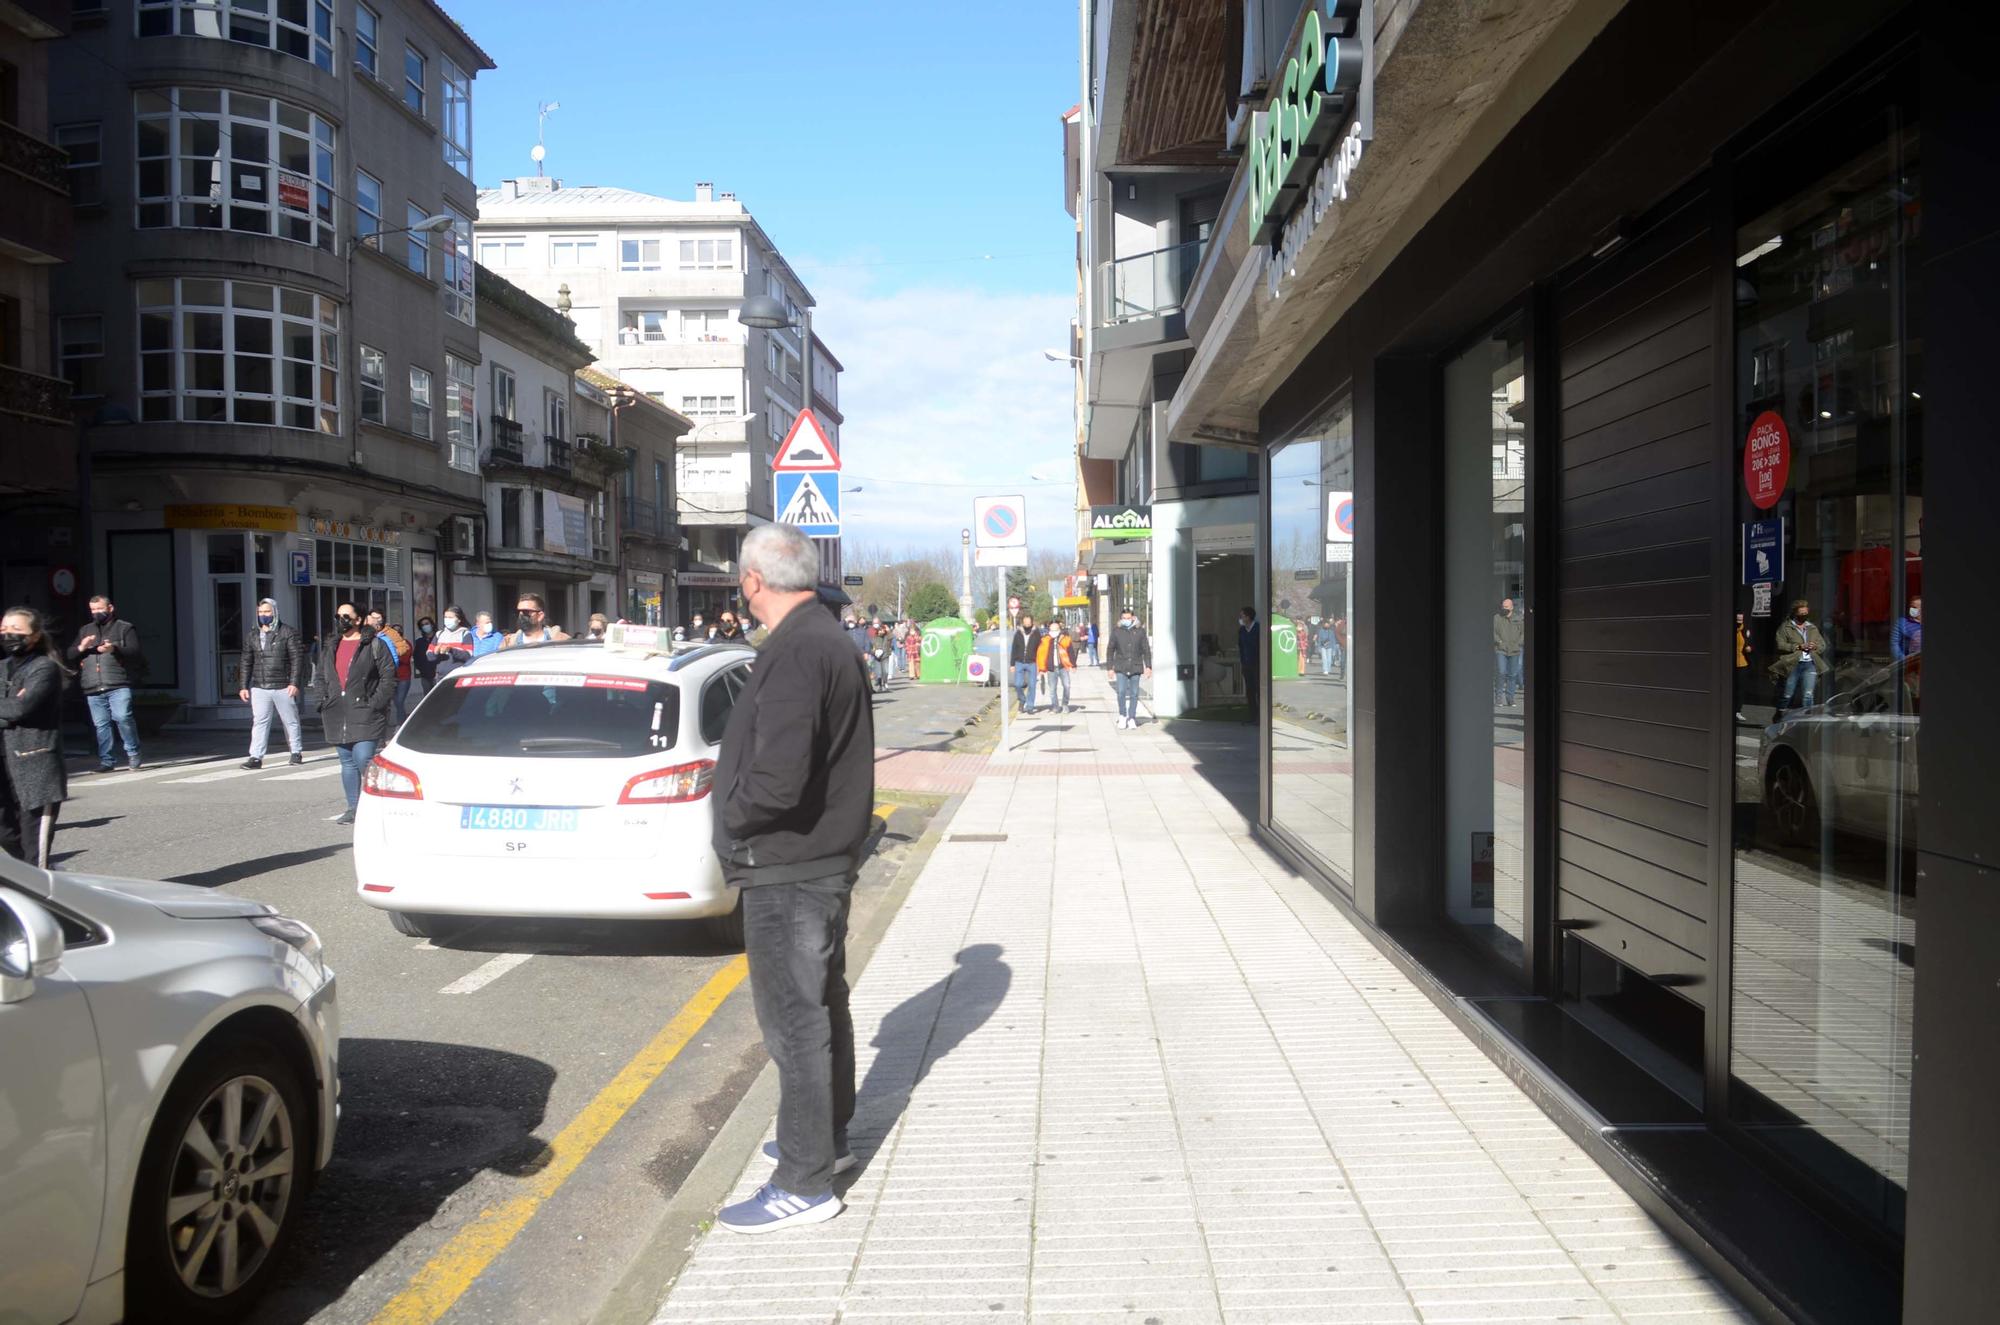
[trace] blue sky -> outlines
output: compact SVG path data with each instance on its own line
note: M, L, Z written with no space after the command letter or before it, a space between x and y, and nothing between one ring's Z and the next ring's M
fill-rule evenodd
M1071 446L1071 375L1039 352L1064 346L1074 308L1073 229L1062 203L1060 115L1077 101L1076 6L1056 0L989 6L874 0L816 4L665 0L444 0L449 10L499 64L475 83L475 168L481 185L532 172L538 101L560 102L546 123L547 171L570 184L614 185L686 199L698 179L737 193L814 291L816 328L843 363L844 454L850 538L899 546L954 542L977 491L1027 491L1034 542L1049 547L1070 542L1069 485L1029 485L1030 470L1061 471Z

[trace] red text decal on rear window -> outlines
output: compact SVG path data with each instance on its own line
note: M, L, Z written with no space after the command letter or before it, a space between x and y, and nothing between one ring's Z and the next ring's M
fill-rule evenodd
M592 675L585 678L584 686L595 688L607 688L628 691L643 691L647 689L648 682L643 679Z
M519 679L516 674L487 674L463 675L455 678L456 685L462 688L488 686L503 686L515 684Z

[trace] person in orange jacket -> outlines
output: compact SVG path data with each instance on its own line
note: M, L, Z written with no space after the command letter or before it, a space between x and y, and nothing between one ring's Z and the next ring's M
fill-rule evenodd
M1071 696L1072 673L1076 664L1077 640L1070 626L1062 625L1051 636L1045 647L1047 653L1051 707L1059 703L1063 712L1072 711Z

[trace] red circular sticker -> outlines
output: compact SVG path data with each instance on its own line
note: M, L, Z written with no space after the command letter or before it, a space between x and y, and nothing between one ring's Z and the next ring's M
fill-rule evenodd
M1744 456L1744 481L1751 503L1759 509L1767 509L1775 505L1786 489L1791 461L1791 448L1789 434L1784 422L1776 412L1766 410L1754 420L1748 434Z

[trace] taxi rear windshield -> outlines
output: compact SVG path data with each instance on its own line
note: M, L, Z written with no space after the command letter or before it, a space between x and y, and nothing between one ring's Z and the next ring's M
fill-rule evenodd
M453 675L428 694L396 735L400 745L427 754L551 758L613 758L637 756L672 749L679 726L679 690L670 684L631 677L572 674L481 673Z

